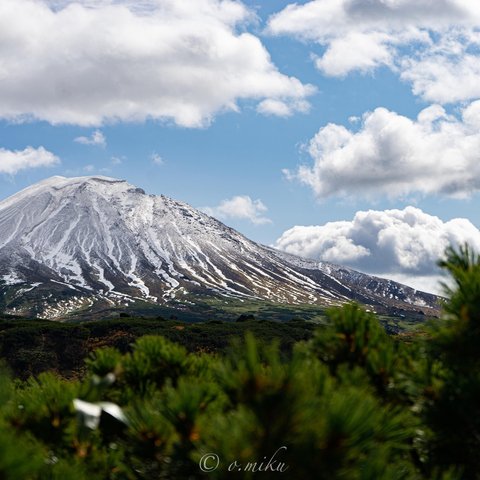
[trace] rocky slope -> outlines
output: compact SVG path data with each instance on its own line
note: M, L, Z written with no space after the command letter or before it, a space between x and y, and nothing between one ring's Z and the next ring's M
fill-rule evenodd
M35 314L49 319L94 308L99 305L124 306L140 302L152 304L191 304L203 298L252 299L283 303L331 305L355 299L379 312L400 311L435 314L437 310L437 297L417 291L394 282L373 277L330 264L301 259L255 243L217 220L185 204L166 197L149 195L124 181L98 176L73 178L53 177L25 189L0 203L0 308L10 313Z

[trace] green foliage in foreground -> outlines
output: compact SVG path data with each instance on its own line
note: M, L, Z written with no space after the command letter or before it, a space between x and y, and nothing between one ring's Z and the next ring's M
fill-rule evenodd
M480 478L480 259L466 248L457 252L450 250L443 266L451 273L454 284L450 291L444 317L429 333L406 342L387 335L375 317L354 304L328 311L329 326L318 329L311 340L297 343L290 356L282 355L278 343L266 344L249 335L225 354L190 353L182 346L160 336L147 335L137 340L131 351L123 352L110 347L97 350L86 362L87 373L82 380L66 381L49 372L23 382L0 375L0 479L126 479L267 478L367 480L399 480L404 479L467 480Z

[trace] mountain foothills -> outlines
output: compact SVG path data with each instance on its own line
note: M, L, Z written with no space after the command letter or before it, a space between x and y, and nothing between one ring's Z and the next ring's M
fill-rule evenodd
M6 313L60 319L108 309L170 306L180 309L193 309L197 304L214 299L222 303L258 301L292 305L309 304L325 307L355 300L380 313L403 315L437 315L438 297L386 280L327 263L299 258L250 241L232 228L184 203L162 196L150 195L124 181L101 176L70 178L56 176L36 184L0 202L0 309Z

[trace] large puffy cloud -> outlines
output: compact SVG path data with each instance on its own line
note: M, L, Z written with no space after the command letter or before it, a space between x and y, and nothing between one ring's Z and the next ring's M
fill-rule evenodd
M232 219L247 220L257 225L271 223L270 219L264 216L268 209L260 199L252 200L248 195L240 195L222 201L217 207L205 207L200 209L209 215L222 219Z
M480 26L480 4L467 0L314 0L303 4L291 4L269 19L268 32L277 35L291 35L306 41L316 42L324 48L321 56L316 58L315 63L319 70L328 75L343 76L354 70L366 72L383 65L399 71L404 80L412 82L414 92L433 102L452 102L480 97L480 87L473 79L478 73L480 39L476 27ZM452 76L457 79L452 86Z
M480 75L480 56L468 50L472 48L478 49L480 45L480 38L476 37L470 42L454 41L449 43L449 47L436 51L429 51L417 58L406 58L401 60L401 78L412 83L413 93L422 97L428 101L444 103L452 103L480 97L480 84L478 80ZM446 52L451 52L447 56Z
M321 129L310 142L308 150L313 160L313 165L303 165L295 172L285 171L290 178L295 178L311 187L318 197L339 196L360 196L367 197L381 194L393 197L414 193L429 194L440 193L458 197L465 197L480 189L480 101L476 101L464 108L460 118L449 116L440 105L432 105L420 112L415 121L381 107L365 115L358 131L352 131L340 125L329 124Z
M428 215L421 210L410 206L403 210L369 211L358 211L352 221L331 222L320 226L296 226L286 231L276 242L275 247L281 250L304 257L326 261L351 267L367 273L390 278L427 291L439 292L440 272L436 263L442 257L447 246L457 246L467 243L480 252L480 232L468 219L458 218L445 222L435 216Z
M0 148L0 173L10 174L12 175L22 170L40 167L50 167L60 163L60 159L55 155L47 150L43 147L35 148L29 146L23 150L12 151L6 149Z
M273 101L284 104L282 115L305 109L305 100L315 89L311 86L302 84L298 79L281 74L272 62L268 53L258 38L243 29L254 16L241 2L229 0L197 0L193 2L170 0L146 0L138 2L127 0L78 1L56 0L1 0L0 5L0 118L20 120L33 118L47 121L53 124L64 123L98 127L106 122L153 119L168 120L187 127L205 126L218 112L237 109L240 100ZM260 110L276 113L279 109L264 107Z

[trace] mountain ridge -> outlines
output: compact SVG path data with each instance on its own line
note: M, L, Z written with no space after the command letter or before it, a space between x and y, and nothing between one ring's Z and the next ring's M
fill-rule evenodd
M0 202L0 292L3 296L3 309L8 312L37 315L46 318L61 318L94 307L98 302L115 307L144 302L154 305L177 304L191 304L202 298L214 297L241 300L261 300L286 304L316 304L326 307L355 299L376 311L402 310L419 312L430 315L438 312L437 297L390 281L370 276L328 263L301 258L253 242L232 228L183 202L161 195L151 195L123 180L101 176L67 177L50 177L29 187Z

